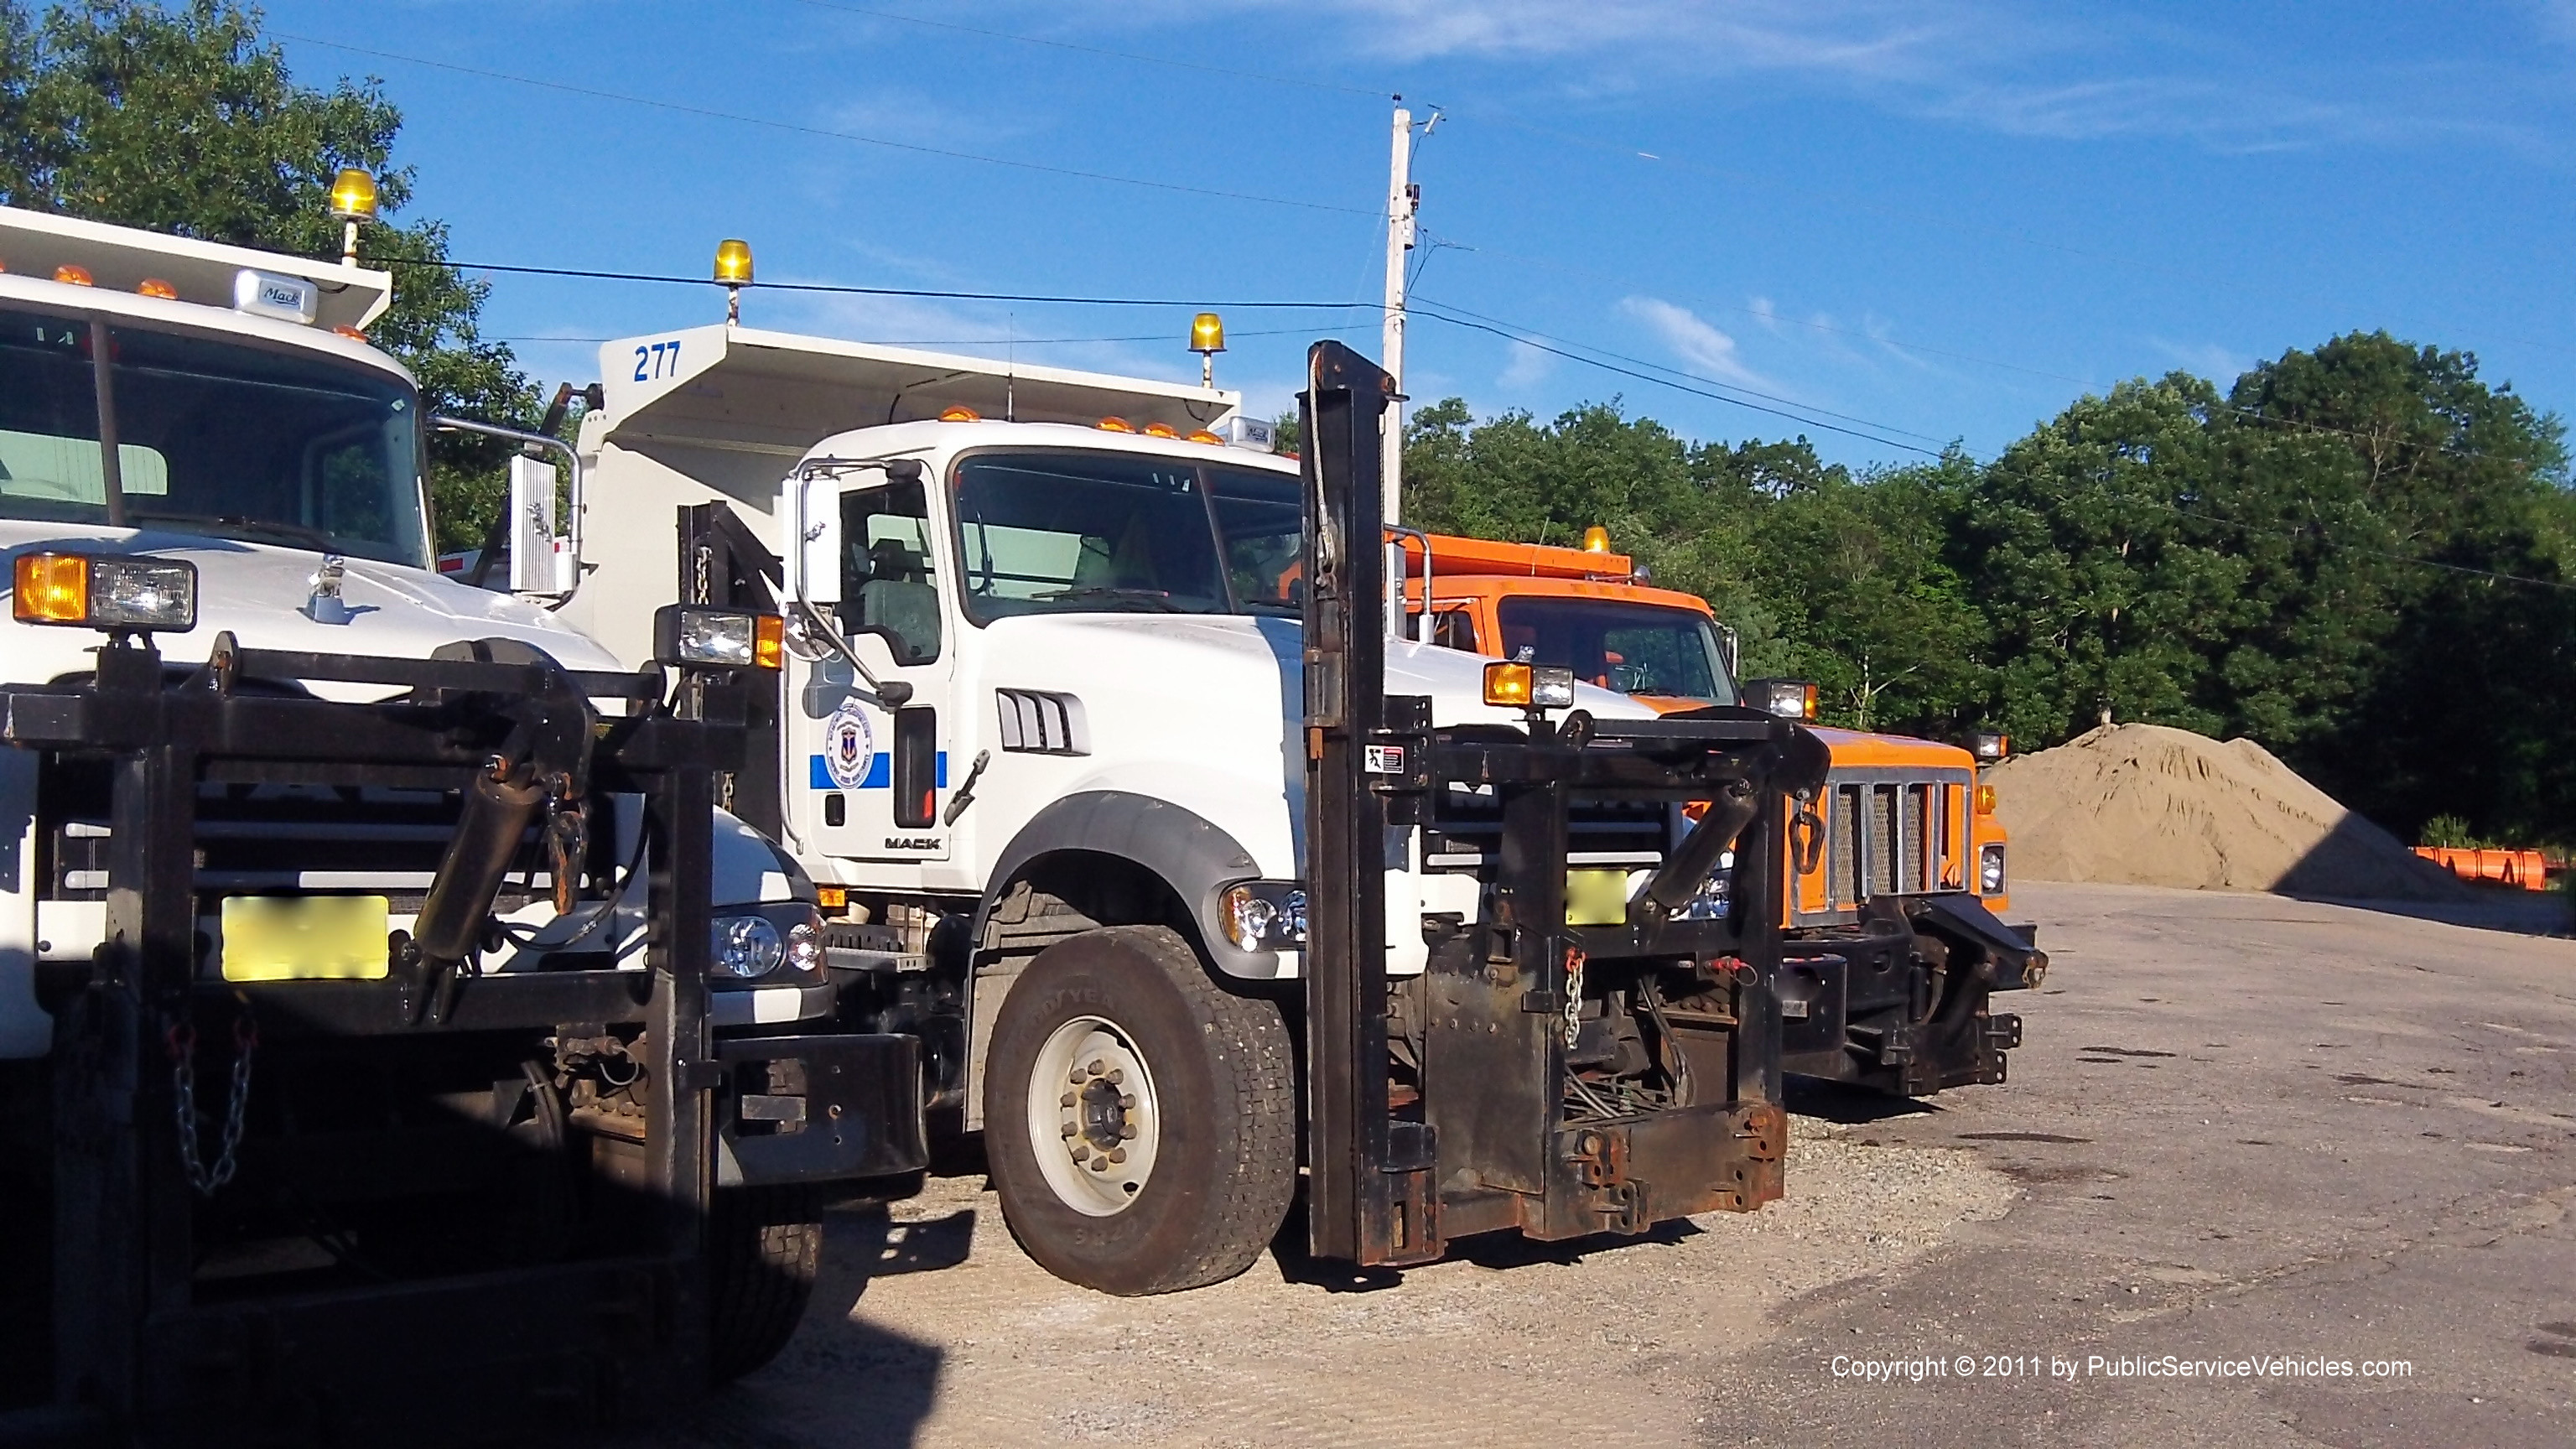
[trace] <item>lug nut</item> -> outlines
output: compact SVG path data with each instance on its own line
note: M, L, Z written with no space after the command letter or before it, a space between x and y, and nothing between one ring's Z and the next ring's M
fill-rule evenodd
M1082 1085L1087 1079L1086 1074L1081 1068L1077 1068L1069 1074L1069 1080L1071 1084L1077 1086Z
M1123 1069L1112 1069L1104 1074L1104 1080L1113 1085L1117 1085L1123 1081Z
M1085 1066L1084 1071L1091 1076L1099 1076L1103 1074L1105 1063L1102 1059L1094 1059Z
M1119 1099L1119 1104L1122 1110L1132 1110L1137 1104L1137 1098L1132 1094L1122 1094Z
M1074 1108L1077 1104L1077 1097L1075 1093L1068 1092L1061 1095L1059 1105L1064 1108Z
M1092 1159L1088 1165L1092 1171L1105 1173L1108 1169L1108 1162L1105 1157Z
M1112 1163L1124 1163L1127 1159L1127 1151L1122 1147L1111 1149L1106 1155L1106 1160Z
M1066 1122L1060 1127L1060 1136L1067 1139L1073 1138L1080 1135L1080 1130L1074 1123Z
M1077 1162L1090 1158L1091 1150L1087 1143L1076 1141L1071 1149L1071 1155Z

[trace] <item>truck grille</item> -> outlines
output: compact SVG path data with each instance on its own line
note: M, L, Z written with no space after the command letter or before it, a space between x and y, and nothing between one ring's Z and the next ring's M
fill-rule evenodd
M1965 890L1969 865L1963 827L1970 778L1967 771L1908 771L1897 769L1834 770L1822 801L1825 829L1823 910L1816 911L1813 891L1801 892L1807 915L1848 913L1873 897Z
M459 812L457 795L433 790L305 786L255 786L206 783L199 785L196 886L206 902L226 894L359 892L387 895L400 915L414 909L436 873ZM101 800L52 825L47 834L50 900L103 900L113 839ZM495 906L506 913L552 887L540 865L532 834Z
M1568 807L1567 864L1579 866L1623 865L1648 869L1662 862L1669 836L1669 806L1654 802L1575 799ZM1499 864L1501 811L1491 787L1472 787L1452 782L1435 808L1433 822L1424 842L1425 866L1437 869L1483 868Z

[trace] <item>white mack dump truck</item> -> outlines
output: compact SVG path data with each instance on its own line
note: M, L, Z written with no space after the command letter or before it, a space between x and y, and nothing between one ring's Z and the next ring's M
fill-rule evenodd
M0 1210L0 1440L438 1444L662 1406L772 1355L795 1325L817 1251L810 1183L905 1177L925 1165L915 1038L811 1031L830 1008L810 882L766 841L712 806L717 770L739 769L746 683L775 669L776 618L674 611L668 650L620 660L542 607L442 580L431 569L419 388L359 331L387 308L385 273L0 208L0 538L13 608L0 636ZM519 464L522 484L553 489L551 465ZM668 666L687 708L666 707Z
M1508 1228L1557 1239L1767 1201L1781 1192L1777 972L1782 886L1760 842L1821 774L1822 748L1790 722L1727 707L1670 717L1552 671L1387 638L1376 460L1385 375L1338 346L1317 347L1304 463L1225 443L1246 431L1233 392L715 325L611 343L579 437L589 507L565 618L632 665L655 652L651 620L671 603L784 609L792 658L776 707L775 772L730 781L735 808L785 841L821 889L829 963L853 1025L922 1038L928 1104L981 1139L1010 1226L1035 1259L1066 1280L1129 1295L1185 1289L1240 1272L1274 1239L1303 1175L1311 1250L1367 1265L1428 1261L1449 1237ZM517 549L536 557L565 551L531 496Z

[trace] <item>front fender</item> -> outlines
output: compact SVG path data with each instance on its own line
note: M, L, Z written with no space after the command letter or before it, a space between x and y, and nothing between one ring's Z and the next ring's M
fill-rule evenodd
M1183 904L1195 925L1208 959L1226 976L1267 981L1279 975L1279 953L1235 948L1218 927L1217 905L1224 886L1260 874L1255 858L1229 833L1192 811L1165 800L1122 791L1091 790L1058 798L1031 818L999 856L975 918L973 940L982 940L985 925L1002 894L1030 863L1053 853L1079 851L1114 856L1140 865L1163 881Z

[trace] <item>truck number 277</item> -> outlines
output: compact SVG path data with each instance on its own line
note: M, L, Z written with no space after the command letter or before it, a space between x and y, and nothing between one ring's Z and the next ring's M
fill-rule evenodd
M638 383L676 375L682 342L675 340L635 346L635 367L632 380Z

